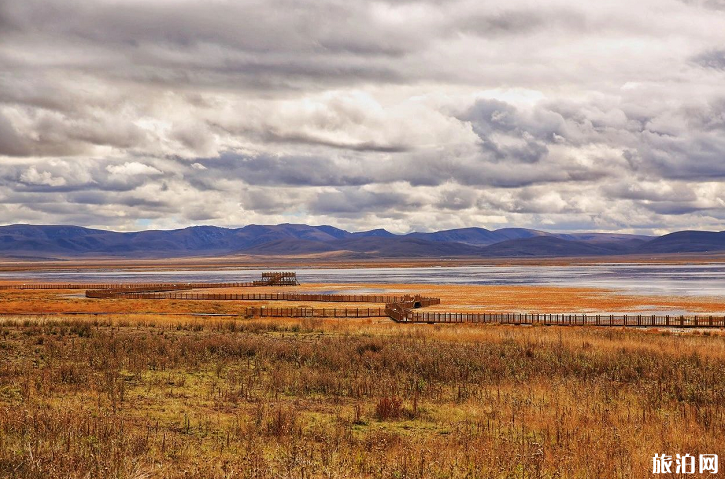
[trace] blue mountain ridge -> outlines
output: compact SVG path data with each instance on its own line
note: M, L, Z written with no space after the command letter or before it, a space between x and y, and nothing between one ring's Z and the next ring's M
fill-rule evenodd
M19 224L0 226L0 254L4 257L30 257L57 258L102 256L135 257L170 257L244 254L251 255L294 255L333 254L375 258L434 257L527 257L600 256L626 254L656 254L725 252L725 232L681 231L657 237L610 233L555 233L523 228L505 228L494 230L476 227L397 235L382 229L357 232L351 232L328 225L285 224L275 225L249 225L239 228L228 228L213 226L196 226L172 230L152 230L133 232L119 232L68 225L37 225Z

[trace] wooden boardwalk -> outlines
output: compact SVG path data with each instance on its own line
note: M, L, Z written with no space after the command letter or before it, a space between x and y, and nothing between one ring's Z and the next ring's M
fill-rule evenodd
M89 290L86 294L87 297L99 297L103 294L108 294L110 298L115 294L123 294L133 292L149 292L217 288L259 287L264 286L291 286L298 285L295 272L263 272L260 280L245 282L197 282L175 283L60 283L56 282L48 283L38 283L6 284L0 285L0 290L43 290L62 289L71 290L76 289L97 290L96 296L89 296Z
M337 302L362 303L380 303L384 304L404 301L413 297L386 295L350 295L284 292L262 293L198 293L176 292L179 288L165 290L159 287L153 290L142 291L130 290L121 291L117 290L86 290L86 297L101 299L164 299L187 300L213 300L258 301ZM434 298L424 298L430 300Z
M420 311L421 308L440 304L440 299L418 295L355 295L288 292L254 293L214 293L184 292L195 289L230 288L243 288L276 285L289 286L298 284L295 273L286 272L282 273L263 273L261 280L249 282L201 283L37 283L10 285L0 285L0 290L86 289L85 297L97 299L112 299L250 301L277 301L347 303L368 303L367 307L315 308L306 306L282 307L251 306L241 308L237 315L247 317L276 317L365 318L388 317L399 323L456 323L567 326L690 328L725 328L725 316L699 315L665 315L595 314L492 312L478 312L474 313L454 312ZM381 304L381 307L369 307L370 304Z
M533 325L560 326L645 327L703 328L725 328L725 316L716 316L708 315L704 316L664 315L631 315L627 314L613 315L590 314L544 313L505 313L499 312L483 313L429 312L402 310L386 305L386 314L394 320L401 323L467 323L490 324Z

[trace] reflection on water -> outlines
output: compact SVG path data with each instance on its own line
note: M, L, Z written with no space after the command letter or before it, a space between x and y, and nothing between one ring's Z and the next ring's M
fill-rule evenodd
M540 285L606 288L626 293L689 296L719 296L725 294L725 264L687 265L599 264L595 265L554 266L481 266L447 267L390 268L324 269L302 268L296 270L300 283L402 283L480 285ZM120 270L5 272L0 274L0 279L14 280L72 282L195 282L246 281L257 279L263 270L255 269L226 269L220 270L124 271Z

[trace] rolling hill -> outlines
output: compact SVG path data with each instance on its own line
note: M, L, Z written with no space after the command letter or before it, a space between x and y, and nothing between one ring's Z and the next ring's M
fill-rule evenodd
M483 228L464 228L425 233L396 235L383 229L358 232L349 232L329 225L313 226L301 224L250 225L239 228L225 228L213 226L197 226L173 230L153 230L134 232L119 232L62 225L17 225L0 226L0 256L7 258L133 257L145 258L244 254L272 256L287 255L309 255L333 253L339 256L359 258L395 258L516 257L599 256L629 254L645 255L653 254L725 252L725 232L683 231L656 237L637 235L601 233L556 233L520 228L487 229Z
M664 235L640 245L634 252L653 253L679 253L706 252L725 251L725 232L689 231L681 231Z
M594 244L583 241L575 241L562 239L554 236L536 236L528 238L517 239L500 242L483 248L483 255L493 257L552 257L595 256L619 254L623 251L617 248L615 244Z

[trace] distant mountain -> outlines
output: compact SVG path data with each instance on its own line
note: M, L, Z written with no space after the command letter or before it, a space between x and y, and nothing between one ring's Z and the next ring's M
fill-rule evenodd
M344 238L350 236L351 233L341 229L331 226L327 225L318 226L311 227L321 232L325 233L334 238ZM300 226L299 224L295 226Z
M725 251L725 232L689 231L681 231L672 233L653 239L638 246L634 252L649 253L684 253Z
M521 228L501 228L503 229L498 229L493 232L499 238L499 242L500 241L529 238L539 236L547 236L545 235L555 236L555 234L537 230Z
M648 240L652 237L639 235L600 233L573 233L569 234L553 233L537 230L521 228L504 228L491 231L484 228L462 228L429 233L411 233L404 236L438 242L454 242L472 245L485 246L501 243L510 240L516 240L546 237L572 241L582 241L588 243L618 243L636 240Z
M391 233L384 229L375 229L373 230L349 233L351 237L394 237L397 235Z
M473 245L487 245L496 243L506 239L487 229L486 228L466 228L446 230L430 233L410 233L404 237L434 242L452 242Z
M471 228L466 228L446 230L430 233L411 233L405 236L431 241L454 242L481 246L494 244L508 240L528 238L539 236L558 236L555 234L536 230L520 228L504 228L491 231L484 228L473 227Z
M592 243L601 243L624 242L635 240L644 242L653 238L651 236L627 234L607 233L581 233L559 234L543 233L545 234L554 236L562 239L578 241L586 241Z
M227 254L251 250L261 245L269 245L270 249L290 248L291 253L304 250L327 251L335 248L310 245L348 238L371 236L395 236L383 229L364 232L352 233L330 226L311 226L300 224L281 224L277 225L250 225L235 229L207 226L199 226L173 230L153 230L125 233L70 226L38 225L12 225L0 227L0 254L7 256L50 255L67 256L89 255L138 256L177 256ZM303 242L298 246L291 247L294 241Z
M343 250L370 254L379 257L397 258L402 257L439 257L472 256L480 254L480 248L461 243L445 242L432 242L403 236L405 237L366 237L349 239L336 242L335 246Z
M242 254L251 255L294 256L328 254L350 258L395 258L418 257L443 258L466 257L513 257L602 256L620 254L652 254L725 252L725 232L683 231L657 237L638 235L602 233L556 233L520 228L487 229L483 228L461 228L428 233L393 234L383 229L358 232L350 232L328 225L281 224L277 225L250 225L240 228L226 228L211 226L199 226L173 230L154 230L126 233L59 225L18 225L0 226L0 255L6 257L43 259L102 256L133 257L165 257Z
M255 246L244 250L244 253L260 255L311 254L337 251L341 252L362 253L370 257L386 257L390 258L411 257L471 256L480 254L480 248L460 243L440 242L435 242L403 237L360 236L331 242L296 240L279 240Z
M597 256L619 254L625 252L614 244L593 244L582 241L567 240L548 235L504 241L482 248L482 256L503 257L561 257L584 256Z
M302 239L278 239L253 246L242 250L245 254L264 255L305 255L335 251L339 249L334 242L313 241Z

